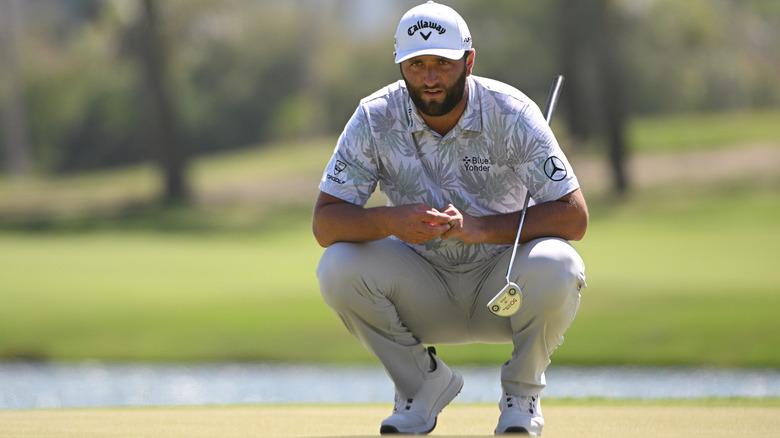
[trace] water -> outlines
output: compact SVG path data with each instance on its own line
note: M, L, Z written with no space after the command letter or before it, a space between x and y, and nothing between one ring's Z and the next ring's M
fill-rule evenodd
M62 408L120 406L168 406L301 403L391 403L393 395L393 387L382 369L374 366L348 366L229 364L173 365L167 364L108 364L97 362L86 362L73 364L49 363L0 362L0 409ZM587 398L634 399L731 397L780 398L780 369L712 369L601 367L552 367L547 370L547 387L542 395L552 398ZM456 400L460 403L495 403L500 393L499 367L454 367L463 374L465 383L462 393Z

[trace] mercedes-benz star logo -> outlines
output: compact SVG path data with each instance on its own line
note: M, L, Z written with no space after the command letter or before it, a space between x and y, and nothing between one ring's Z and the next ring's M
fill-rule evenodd
M544 162L544 171L548 178L554 181L560 181L564 179L567 175L567 170L562 160L555 156L551 156Z

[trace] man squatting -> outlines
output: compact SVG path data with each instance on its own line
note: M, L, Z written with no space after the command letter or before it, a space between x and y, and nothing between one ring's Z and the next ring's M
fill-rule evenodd
M463 378L444 363L427 344L512 343L512 353L501 369L500 413L495 433L541 434L544 424L540 401L550 357L575 317L585 282L584 263L569 241L581 240L587 230L588 211L576 177L537 105L519 90L497 81L472 75L475 56L470 33L463 18L451 8L431 1L411 9L401 19L395 37L395 63L399 65L402 79L363 99L342 133L321 181L313 215L313 234L325 250L316 270L323 298L350 331L379 360L396 388L393 413L381 423L380 433L428 433L435 427L438 414L462 390ZM504 285L526 191L532 194L510 278L522 289L522 308L510 317L497 317L485 306ZM368 208L364 206L378 185L388 200L387 206Z

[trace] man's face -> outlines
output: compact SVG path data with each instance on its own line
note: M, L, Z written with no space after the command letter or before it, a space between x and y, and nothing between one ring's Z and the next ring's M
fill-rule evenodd
M405 82L411 98L417 108L422 114L433 117L442 116L452 111L465 96L466 79L470 70L466 59L454 60L436 56L424 55L402 62L400 67L402 76Z

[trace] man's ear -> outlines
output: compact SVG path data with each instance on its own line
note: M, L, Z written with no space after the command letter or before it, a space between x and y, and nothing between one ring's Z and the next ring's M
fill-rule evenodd
M475 55L475 49L471 49L469 54L466 59L466 64L467 68L466 72L467 76L471 75L474 63Z

